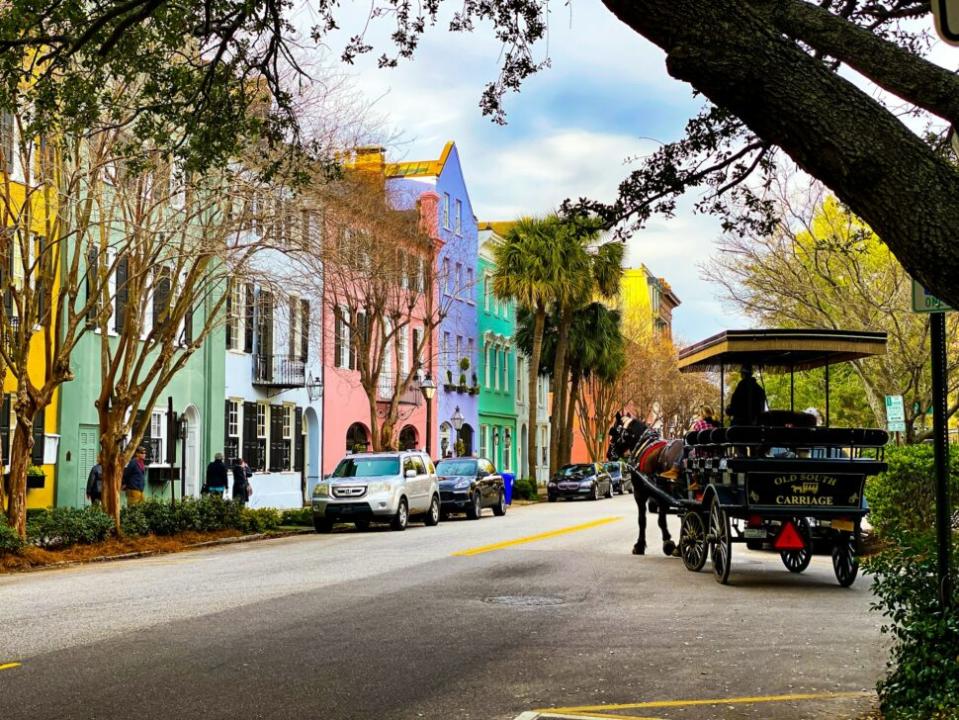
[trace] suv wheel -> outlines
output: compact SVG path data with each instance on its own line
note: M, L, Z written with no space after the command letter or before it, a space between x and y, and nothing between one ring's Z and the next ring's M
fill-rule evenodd
M505 501L505 494L502 492L500 492L497 502L493 507L493 511L495 516L505 516L507 508Z
M430 507L424 519L425 526L437 526L440 520L440 507L439 498L434 494L430 506Z
M480 518L482 510L481 498L478 492L473 493L470 504L466 509L467 519L476 520Z
M397 511L391 522L391 528L396 531L403 531L407 527L409 518L407 500L401 497Z

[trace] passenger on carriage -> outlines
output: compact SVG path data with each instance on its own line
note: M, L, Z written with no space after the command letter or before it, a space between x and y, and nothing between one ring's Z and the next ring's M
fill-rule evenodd
M700 410L699 418L694 422L691 428L691 431L698 431L720 427L719 423L714 418L712 409L708 406L704 405Z

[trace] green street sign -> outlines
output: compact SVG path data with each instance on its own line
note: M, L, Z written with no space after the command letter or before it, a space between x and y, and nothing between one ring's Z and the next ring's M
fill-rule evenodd
M947 312L954 309L945 303L935 296L931 294L919 283L915 279L912 282L912 297L913 311L919 313L924 313Z

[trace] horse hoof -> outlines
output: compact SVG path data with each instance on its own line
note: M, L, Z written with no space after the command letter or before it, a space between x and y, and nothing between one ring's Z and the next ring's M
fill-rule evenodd
M645 555L645 547L638 545L634 545L632 549L632 555Z
M666 556L672 556L676 549L676 545L673 541L669 540L664 542L663 547L663 551Z

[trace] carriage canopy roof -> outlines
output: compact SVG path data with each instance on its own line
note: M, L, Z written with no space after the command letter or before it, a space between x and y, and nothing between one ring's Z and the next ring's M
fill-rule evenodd
M679 367L682 372L698 372L719 370L721 366L732 367L748 364L769 371L805 370L886 353L886 332L852 331L824 329L766 329L762 330L727 330L681 350L679 354Z

